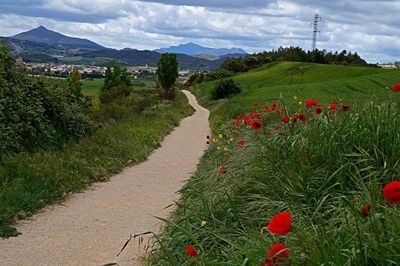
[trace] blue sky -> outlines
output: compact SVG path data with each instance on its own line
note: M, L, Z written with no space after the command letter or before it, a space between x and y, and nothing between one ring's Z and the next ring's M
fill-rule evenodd
M0 36L10 36L42 25L67 35L87 38L107 47L120 48L155 49L190 42L212 47L240 47L251 53L291 45L311 49L311 23L315 12L322 16L318 48L330 50L347 50L356 51L371 63L380 62L400 61L400 0L395 1L349 0L231 0L148 0L136 1L120 0L0 0Z

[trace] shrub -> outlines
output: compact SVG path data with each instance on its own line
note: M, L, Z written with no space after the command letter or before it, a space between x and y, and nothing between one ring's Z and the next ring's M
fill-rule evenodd
M117 100L117 99L131 95L133 91L130 87L123 85L106 90L102 91L99 96L100 102L103 104L108 104L112 102Z
M211 92L212 99L216 100L217 99L221 99L226 98L233 95L238 94L241 92L241 88L231 79L226 79L228 80L223 80L219 82Z

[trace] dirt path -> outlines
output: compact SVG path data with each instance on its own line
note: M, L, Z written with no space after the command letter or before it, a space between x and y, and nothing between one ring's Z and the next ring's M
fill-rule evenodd
M116 255L130 235L141 233L148 231L159 232L162 223L152 216L166 217L170 213L171 208L163 209L179 198L176 193L196 169L196 165L206 148L205 137L209 130L208 119L209 111L198 105L196 99L190 92L184 91L190 103L197 110L192 116L182 120L180 126L164 139L160 147L151 154L147 161L127 169L115 176L108 182L95 184L82 194L75 194L63 204L49 207L29 220L21 223L17 228L23 234L16 238L0 240L0 265L101 265L115 261L121 265L137 265L136 257L143 252L137 245L130 245L118 258Z

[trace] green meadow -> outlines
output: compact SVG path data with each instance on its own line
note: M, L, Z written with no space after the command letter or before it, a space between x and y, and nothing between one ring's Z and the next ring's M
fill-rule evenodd
M173 215L167 220L164 232L154 238L156 249L144 261L150 265L400 265L400 207L388 201L383 195L383 188L389 183L400 179L400 108L397 101L400 95L392 92L393 85L400 82L400 71L371 68L286 62L268 64L262 68L234 76L233 80L241 86L242 93L230 98L215 101L211 100L210 92L217 82L201 83L192 88L199 98L201 103L211 110L212 134L209 148L201 160L196 173L181 190L181 198ZM290 232L275 235L266 228L274 216L288 211L292 218ZM262 116L263 128L257 131L240 121L240 128L231 125L239 114L245 115L253 110ZM303 112L308 118L306 122L281 122L281 115L289 117ZM312 108L305 108L306 99L317 99L323 111L319 116ZM271 247L279 243L287 248L283 256L269 254ZM283 107L282 113L264 112L263 104L270 106L277 103L277 110ZM189 245L196 249L199 256L189 256L185 250ZM337 109L328 111L328 107L332 101L337 101ZM346 103L351 107L347 112L341 109ZM371 207L366 213L361 211L368 203ZM238 140L244 140L244 145L237 147Z

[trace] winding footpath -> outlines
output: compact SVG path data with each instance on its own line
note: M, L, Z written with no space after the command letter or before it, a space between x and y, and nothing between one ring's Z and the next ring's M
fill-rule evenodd
M193 95L187 91L183 91L196 111L193 115L182 120L179 126L162 141L161 147L154 151L145 162L126 169L122 172L112 177L109 182L93 184L90 188L83 193L73 195L62 204L48 207L31 219L20 223L17 227L22 234L18 237L6 239L0 239L0 265L102 265L108 263L117 263L121 265L139 265L137 258L143 253L143 245L139 245L137 241L130 244L117 258L116 255L130 236L150 231L158 233L163 223L155 217L167 217L172 210L171 206L179 197L177 192L192 175L201 156L206 148L205 137L209 132L208 118L209 114L208 110L200 106Z

